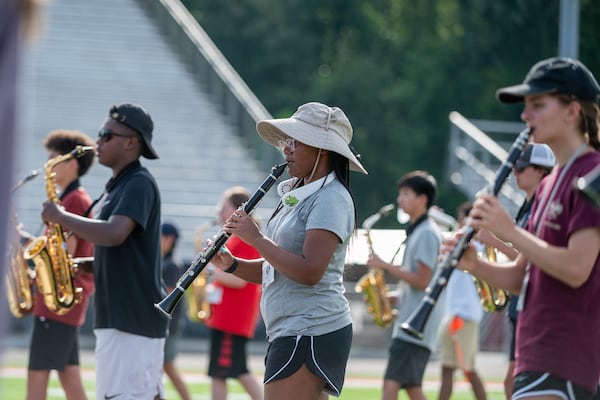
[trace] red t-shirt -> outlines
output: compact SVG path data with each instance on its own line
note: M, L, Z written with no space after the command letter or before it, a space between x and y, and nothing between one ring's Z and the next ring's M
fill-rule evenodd
M221 302L218 304L211 304L211 313L209 319L205 322L208 327L236 335L244 336L249 338L253 337L258 317L261 292L261 285L247 282L243 288L233 288L225 286L214 279L213 284L216 290L222 290ZM237 257L245 259L253 259L260 258L258 251L235 236L231 236L228 240L226 244L231 253Z
M80 273L75 280L75 287L82 287L83 294L81 302L75 305L65 315L58 315L49 310L44 304L42 295L36 291L34 310L34 315L61 322L69 325L80 326L84 323L90 296L94 293L95 289L93 274L89 273ZM91 198L83 188L79 187L66 195L61 202L67 211L79 215L83 215L91 203ZM71 257L86 257L93 256L93 244L77 237L78 242L76 252Z

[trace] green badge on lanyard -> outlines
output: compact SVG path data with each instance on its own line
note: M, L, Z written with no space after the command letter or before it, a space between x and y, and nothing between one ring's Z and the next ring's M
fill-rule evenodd
M284 204L288 206L293 207L299 202L297 198L295 196L291 195L289 196L287 196L284 201Z

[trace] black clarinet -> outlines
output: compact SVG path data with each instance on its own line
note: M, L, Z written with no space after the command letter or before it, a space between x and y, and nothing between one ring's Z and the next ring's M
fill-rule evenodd
M459 239L451 252L447 254L441 263L436 274L426 289L425 294L418 307L405 322L401 324L402 330L414 337L421 339L423 338L423 332L429 316L439 297L446 285L451 274L469 245L476 232L471 226L466 225L463 230L463 234ZM514 164L519 157L529 139L531 131L530 128L525 128L518 136L510 148L508 156L497 172L494 180L489 186L485 188L485 192L497 196L513 168Z
M582 177L579 177L575 182L576 189L580 191L585 197L589 201L598 208L600 208L600 167L599 165Z
M163 300L153 305L161 312L168 318L171 319L173 310L176 306L187 289L215 255L225 244L231 235L221 229L217 236L207 248L197 254L191 264L183 275L177 281L175 289L170 292ZM268 191L284 172L288 163L284 163L272 167L271 173L243 206L244 213L250 214Z

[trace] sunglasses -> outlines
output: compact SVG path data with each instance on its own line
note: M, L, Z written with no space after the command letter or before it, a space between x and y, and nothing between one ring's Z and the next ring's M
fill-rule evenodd
M104 142L107 142L111 140L113 136L131 138L136 136L122 134L110 131L111 130L103 130L98 133L98 139Z
M521 173L531 164L522 165L523 164L519 165L515 165L514 168L515 172L520 173Z
M283 149L288 148L290 152L294 152L295 150L296 145L297 141L295 139L289 138L284 139L286 140L281 140L279 144L279 147Z

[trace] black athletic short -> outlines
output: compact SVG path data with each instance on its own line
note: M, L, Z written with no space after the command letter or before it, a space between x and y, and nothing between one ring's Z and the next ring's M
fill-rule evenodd
M246 345L248 338L242 336L234 335L217 330L211 328L210 356L208 374L209 376L222 379L231 378L235 378L241 375L249 372L247 367L246 358L247 360Z
M291 336L278 338L269 344L265 361L265 373L264 380L265 384L288 377L297 372L304 363L313 374L325 380L325 386L323 390L335 396L339 396L343 386L347 361L349 356L352 339L352 324L336 331L320 336Z
M595 397L593 393L569 381L548 373L536 372L522 372L516 375L514 382L512 400L525 399L532 396L538 396L547 395L556 396L565 400L591 400Z
M71 365L79 365L78 327L41 317L35 317L30 346L28 369L33 370L52 370L63 371L66 366Z

